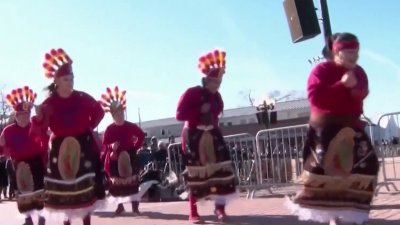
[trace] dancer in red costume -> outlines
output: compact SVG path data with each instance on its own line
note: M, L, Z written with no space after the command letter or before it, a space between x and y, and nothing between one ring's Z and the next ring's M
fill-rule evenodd
M74 75L72 71L72 60L62 49L54 50L45 55L45 74L47 78L53 79L53 83L48 87L49 95L41 105L36 108L36 116L33 120L35 125L31 132L46 132L49 128L51 132L51 144L45 180L46 192L46 199L45 206L50 216L61 215L65 225L69 225L72 218L83 218L83 225L90 225L90 214L103 203L105 196L103 164L100 159L100 147L93 131L98 125L104 116L104 112L99 102L85 92L74 90Z
M118 215L125 211L123 203L132 203L132 210L134 214L140 214L139 209L139 202L142 196L150 186L144 184L140 185L139 168L137 152L143 145L145 136L144 132L135 124L125 120L126 99L125 98L126 91L120 92L118 87L115 87L113 91L108 87L106 94L102 95L101 103L105 112L110 112L113 118L114 122L107 127L104 133L103 139L103 143L106 147L106 152L105 169L110 178L109 185L109 190L110 196L108 200L118 205L115 214Z
M185 121L185 125L182 134L182 145L187 164L184 175L186 184L189 191L190 214L189 219L193 222L200 222L196 202L201 199L215 199L215 213L220 221L226 218L225 207L227 200L236 196L235 180L229 151L225 143L221 132L219 128L219 117L223 110L223 99L218 91L222 81L222 77L225 72L225 52L216 50L199 58L199 67L204 76L202 80L202 86L197 86L189 88L181 97L179 101L176 114L176 118L180 121Z
M309 77L307 87L309 100L311 107L310 125L307 142L304 148L304 171L303 175L304 187L292 200L288 201L288 205L294 214L298 215L300 220L310 220L334 224L345 222L361 224L367 221L375 188L379 164L375 153L368 136L364 131L365 125L360 119L363 109L363 103L368 94L368 80L365 71L357 64L359 48L359 42L355 35L348 33L338 33L333 36L326 52L329 60L319 64L313 69Z
M15 122L7 126L3 131L0 137L0 146L5 150L5 154L11 157L14 163L16 169L17 189L17 204L19 212L26 216L24 225L33 225L32 215L39 215L39 225L45 225L45 219L41 216L41 212L44 206L44 186L45 164L48 146L48 142L49 138L47 134L40 136L34 136L30 135L31 121L30 123L31 110L37 95L29 87L25 87L16 89L6 96L7 101L12 107L15 113Z

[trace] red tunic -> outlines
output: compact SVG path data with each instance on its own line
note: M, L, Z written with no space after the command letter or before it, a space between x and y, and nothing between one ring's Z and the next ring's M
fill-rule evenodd
M84 92L78 91L74 91L68 98L62 98L56 93L46 99L42 104L43 119L40 122L35 116L32 120L33 125L31 131L34 134L43 133L47 133L49 127L52 134L52 138L58 137L73 136L84 134L89 131L93 133L93 129L96 128L101 121L105 114L100 104L92 97ZM99 152L101 151L101 146L96 141L97 136L94 139L93 148Z
M79 135L92 130L98 126L105 114L100 104L96 100L86 93L78 91L74 91L68 98L62 98L56 93L46 99L42 104L43 116L44 120L39 122L36 118L32 119L35 125L41 125L42 130L46 130L49 127L53 134L53 135L58 137Z
M47 153L49 137L48 135L44 135L40 137L35 137L30 134L31 123L25 127L20 127L16 123L8 125L4 130L2 134L5 140L5 144L4 149L6 154L10 156L13 160L19 161L28 160L33 157L40 156L45 160Z
M109 172L110 164L110 156L112 149L111 144L116 143L114 142L119 142L119 146L116 152L120 152L126 150L132 149L136 151L142 147L144 142L145 136L144 132L136 124L126 121L121 125L117 125L114 123L108 126L105 131L103 135L103 144L105 145L106 151L105 163L104 168L106 172L110 175L110 170Z
M308 80L307 88L308 94L308 99L311 106L311 113L326 114L337 116L352 116L359 117L363 112L363 100L368 96L368 79L364 70L358 65L353 71L358 81L356 87L350 89L344 86L341 81L342 76L349 70L331 61L328 62L320 63L312 70Z
M138 150L141 146L142 147L144 142L145 136L144 132L136 124L126 121L121 125L117 125L114 123L108 126L105 131L103 137L103 145L110 145L118 141L119 145L118 151L121 151L133 148L134 150Z
M196 86L188 89L181 97L179 101L176 113L176 119L180 121L186 121L185 127L194 128L200 125L201 119L201 106L205 103L210 103L211 105L210 110L212 118L212 123L214 127L218 127L219 121L219 116L222 112L224 106L222 98L219 92L217 92L214 94L205 89L200 86Z

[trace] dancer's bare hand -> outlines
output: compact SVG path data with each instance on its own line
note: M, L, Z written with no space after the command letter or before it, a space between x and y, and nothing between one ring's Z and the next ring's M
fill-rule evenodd
M348 88L352 88L357 85L357 81L358 82L353 71L349 71L345 73L342 78L341 81L344 85L345 86Z

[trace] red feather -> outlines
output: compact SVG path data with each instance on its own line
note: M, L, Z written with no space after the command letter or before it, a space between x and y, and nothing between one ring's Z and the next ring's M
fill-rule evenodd
M47 52L45 55L45 59L48 60L49 60L53 57L49 54Z

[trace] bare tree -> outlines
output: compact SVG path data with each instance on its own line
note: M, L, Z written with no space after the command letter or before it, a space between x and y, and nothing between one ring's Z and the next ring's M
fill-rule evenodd
M246 90L239 91L238 95L239 94L242 98L243 100L248 101L250 106L254 106L254 103L255 99L256 98L252 97L252 90L250 89Z
M0 89L0 130L1 132L4 128L6 126L13 121L12 111L11 107L6 101L4 93Z
M307 95L306 95L305 91L296 90L292 90L287 92L283 92L279 90L274 90L268 93L267 94L268 98L273 99L279 102L283 101L287 101L305 99ZM254 106L258 103L256 103L256 99L252 95L253 91L250 89L238 91L238 94L241 98L241 102L246 102L245 106ZM243 107L242 103L239 107Z
M294 90L292 90L288 92L282 92L278 90L274 90L268 93L268 97L281 101L284 100L288 101L293 100L305 99L306 97L306 95L304 91Z
M277 90L274 90L268 93L268 97L274 99L282 97L282 95L281 91Z

